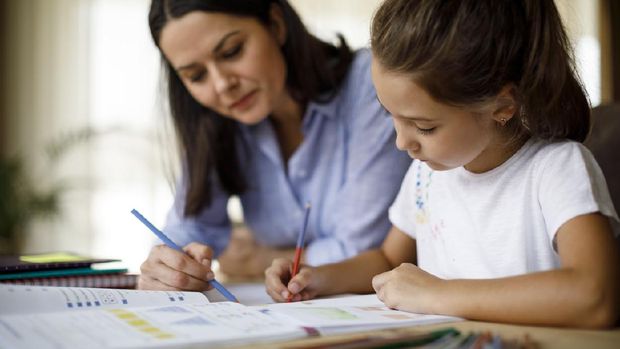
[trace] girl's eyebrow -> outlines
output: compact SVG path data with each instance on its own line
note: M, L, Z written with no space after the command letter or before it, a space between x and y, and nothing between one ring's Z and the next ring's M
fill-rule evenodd
M417 121L425 121L427 122L436 121L433 119L421 116L409 116L403 115L397 116L392 114L393 117L410 120ZM383 105L377 95L376 98L376 99L383 109L384 109L389 112L387 108Z
M212 51L214 53L216 53L221 50L224 45L228 39L240 33L240 30L236 30L228 33L222 37ZM190 63L176 68L176 71L179 72L183 70L192 68L197 64L195 63Z

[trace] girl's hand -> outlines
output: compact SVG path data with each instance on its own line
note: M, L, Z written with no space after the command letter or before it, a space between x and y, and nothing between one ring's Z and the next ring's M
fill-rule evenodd
M185 254L164 245L153 246L147 260L141 264L141 274L138 281L138 289L161 290L200 291L207 290L211 288L207 281L213 279L214 275L211 269L211 262L213 254L213 250L209 247L205 245L197 243L191 243L183 248Z
M438 312L436 306L438 291L442 286L444 280L436 277L424 271L413 264L408 263L404 263L390 271L375 276L372 281L373 288L376 292L379 299L385 303L388 307L409 312L433 314Z
M291 275L293 266L293 261L285 258L278 258L273 261L271 266L265 272L265 280L266 290L275 302L284 302L288 301L289 295L292 295L291 301L300 301L314 298L318 293L317 285L320 283L316 269L302 264L299 271L295 277L291 279Z

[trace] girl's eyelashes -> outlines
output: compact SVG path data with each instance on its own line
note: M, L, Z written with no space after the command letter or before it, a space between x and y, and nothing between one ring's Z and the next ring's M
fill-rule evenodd
M428 128L425 129L423 128L416 127L418 133L422 135L429 135L433 133L435 131L436 127Z

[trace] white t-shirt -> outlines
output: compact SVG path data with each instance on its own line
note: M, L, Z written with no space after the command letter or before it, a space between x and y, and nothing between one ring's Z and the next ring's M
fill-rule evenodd
M479 174L472 173L462 167L446 171L434 171L420 161L414 161L407 173L398 195L388 213L392 224L416 240L418 267L441 278L496 278L558 268L560 264L553 242L557 231L562 224L579 215L597 212L618 220L603 174L590 152L580 143L567 141L554 143L530 140L506 162L491 171Z

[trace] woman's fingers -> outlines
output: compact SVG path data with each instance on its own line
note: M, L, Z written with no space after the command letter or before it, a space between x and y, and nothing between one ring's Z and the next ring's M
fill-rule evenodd
M204 265L203 261L206 260L212 261L214 252L212 248L206 245L200 243L192 242L184 247L183 250L196 261Z
M188 255L163 245L153 247L148 258L141 266L141 273L146 277L142 285L158 285L149 279L155 280L159 283L166 286L159 285L163 288L170 287L175 289L186 290L201 291L209 288L207 281L211 272L210 268L198 262Z
M171 291L183 291L183 290L172 287L148 276L143 274L141 274L138 281L137 289L146 290L150 290Z

